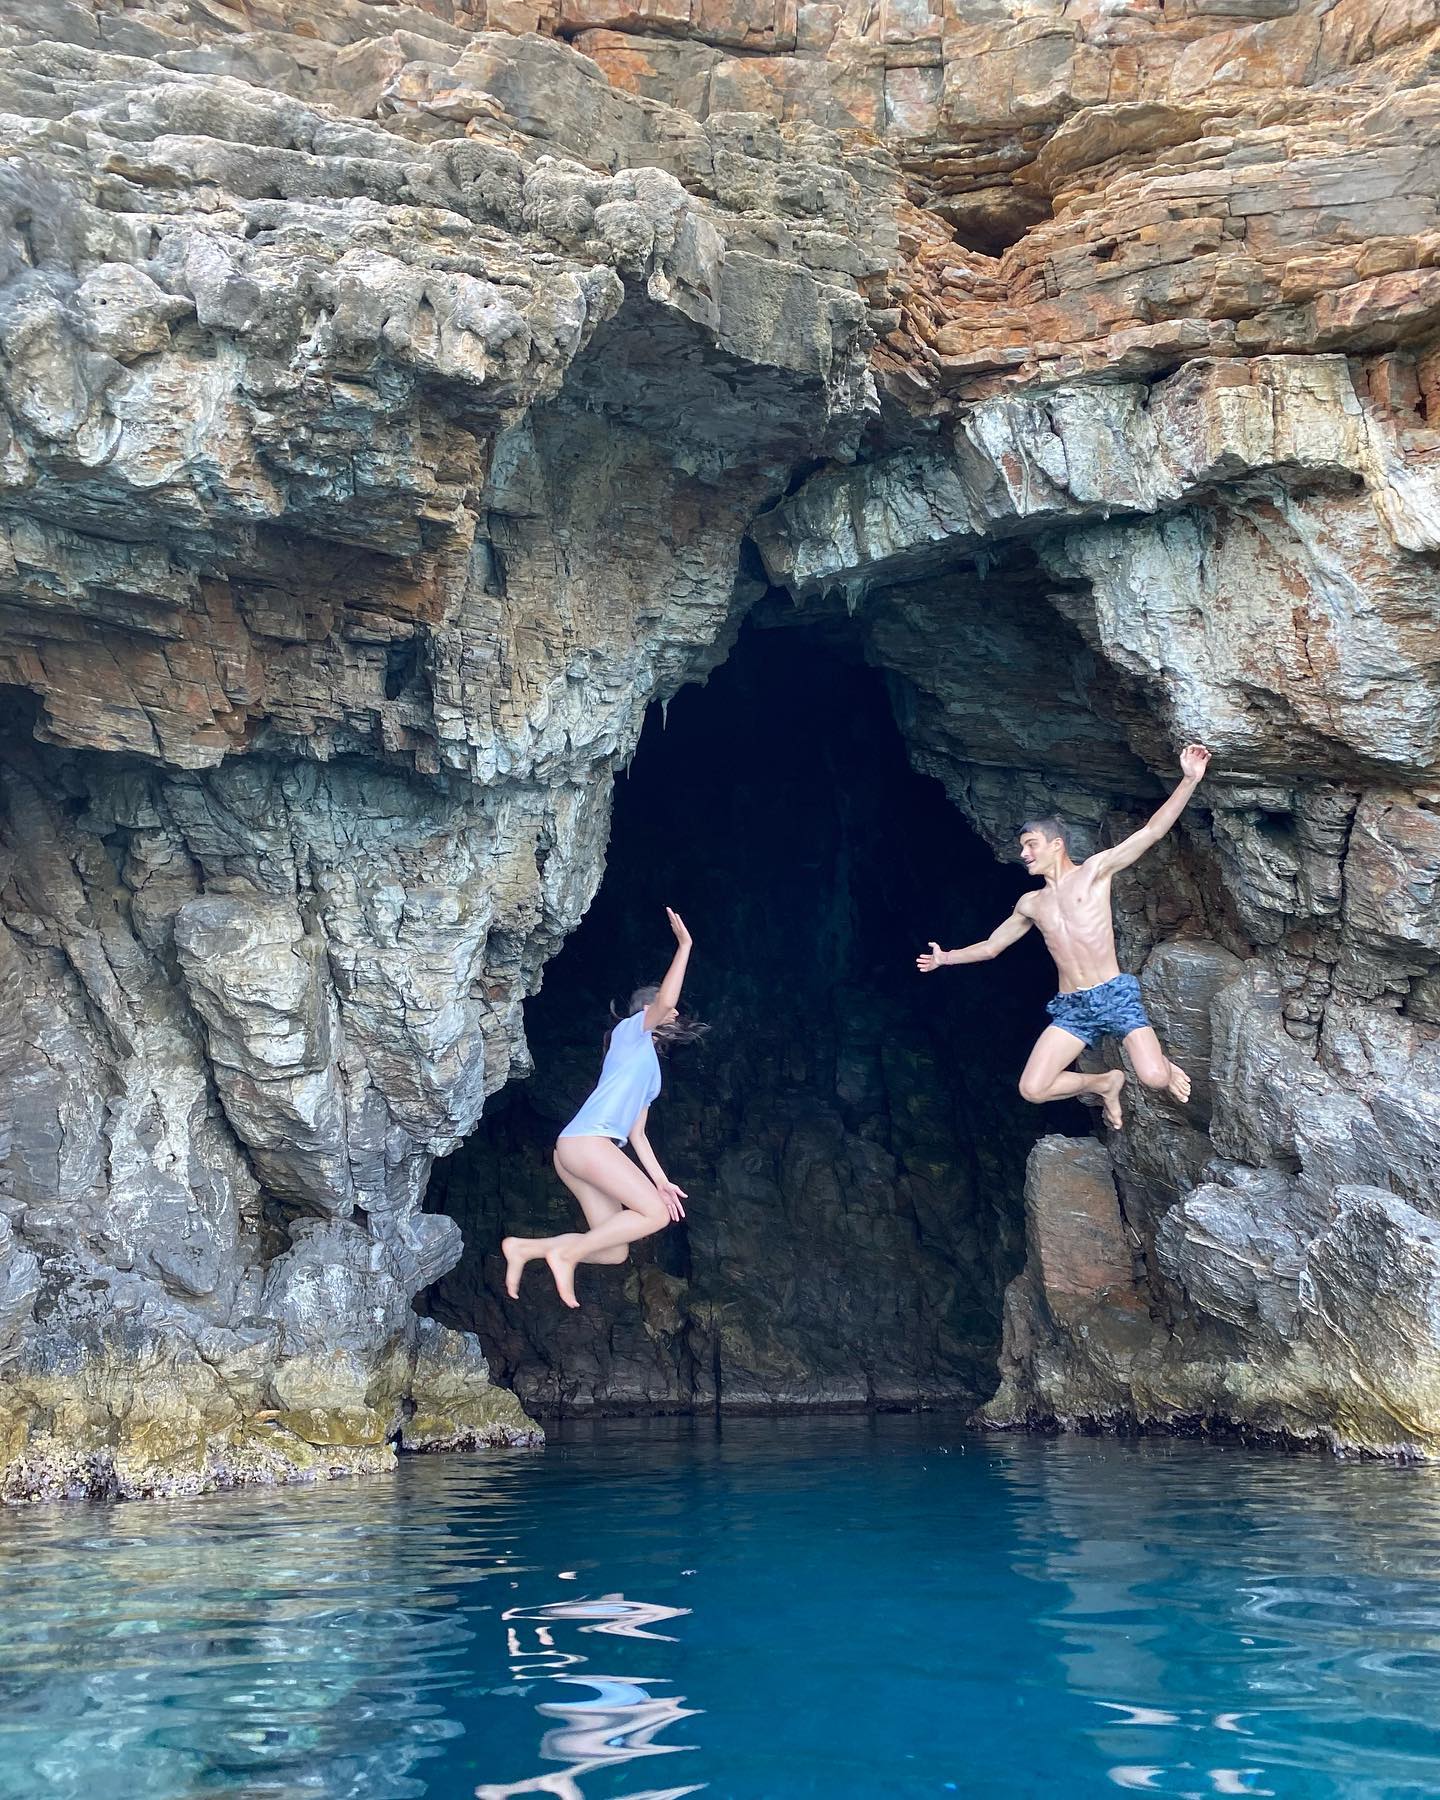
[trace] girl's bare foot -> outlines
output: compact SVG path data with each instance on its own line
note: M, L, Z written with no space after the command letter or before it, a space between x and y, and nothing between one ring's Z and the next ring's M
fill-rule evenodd
M515 1237L507 1237L502 1240L501 1248L506 1264L505 1286L507 1294L513 1299L518 1299L520 1280L525 1266L530 1259L526 1249L526 1241Z
M575 1293L575 1278L576 1262L574 1256L566 1254L567 1247L566 1240L561 1239L544 1255L555 1282L556 1288L563 1303L573 1309L578 1308L579 1303Z
M1184 1104L1189 1100L1191 1092L1191 1081L1187 1074L1171 1061L1169 1065L1170 1073L1167 1090L1171 1097L1179 1103Z
M1123 1129L1123 1116L1120 1103L1120 1095L1126 1080L1124 1071L1114 1071L1104 1076L1095 1091L1100 1095L1105 1123L1115 1130Z

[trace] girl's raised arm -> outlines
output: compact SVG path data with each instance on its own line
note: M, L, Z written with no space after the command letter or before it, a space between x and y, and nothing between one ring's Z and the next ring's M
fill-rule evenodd
M654 1000L645 1009L644 1029L651 1032L660 1024L667 1022L670 1014L677 1008L692 945L691 935L678 914L667 906L666 913L678 946Z

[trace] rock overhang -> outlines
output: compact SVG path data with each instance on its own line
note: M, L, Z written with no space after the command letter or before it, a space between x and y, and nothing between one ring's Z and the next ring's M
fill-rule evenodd
M382 1455L399 1396L423 1361L449 1406L480 1370L423 1360L405 1302L454 1247L412 1216L427 1165L526 1056L520 1003L600 879L611 773L632 751L646 705L711 667L761 587L735 567L746 531L805 608L839 591L890 683L913 754L996 844L1046 800L1109 832L1141 813L1181 735L1217 745L1211 829L1192 824L1121 906L1125 954L1167 993L1177 944L1252 963L1244 1030L1213 996L1219 1126L1146 1112L1116 1154L1124 1215L1143 1249L1190 1187L1213 1206L1277 1168L1291 1236L1326 1192L1360 1230L1376 1182L1422 1215L1435 1203L1422 1137L1440 973L1423 916L1437 778L1434 110L1428 9L1352 3L1261 22L1092 12L948 18L798 18L795 37L678 20L663 55L628 14L386 14L344 5L228 36L212 20L51 8L7 50L6 440L0 679L47 709L9 748L13 875L5 952L24 1030L6 1081L21 1132L6 1191L8 1325L39 1414L40 1372L96 1356L90 1448L49 1444L17 1482L123 1463L122 1487L309 1466L330 1395L360 1458ZM196 1428L159 1439L138 1411L132 1459L95 1398L134 1364L131 1338L102 1349L79 1280L162 1322L147 1352L179 1369L197 1333L223 1333L224 1395L168 1375L162 1391ZM1220 1350L1108 1395L1117 1414L1264 1413L1265 1357L1229 1386ZM1210 1330L1216 1289L1176 1235L1136 1276L1145 1309ZM228 906L306 978L264 1015L205 923ZM345 1366L297 1363L307 1334L349 1330L349 1295L385 1325ZM1351 1400L1312 1383L1285 1426L1343 1441ZM280 1453L240 1454L269 1381L288 1401ZM22 1305L41 1256L50 1326L37 1337ZM1012 240L995 256L956 240L975 221ZM63 1271L53 1246L57 1218L81 1221Z

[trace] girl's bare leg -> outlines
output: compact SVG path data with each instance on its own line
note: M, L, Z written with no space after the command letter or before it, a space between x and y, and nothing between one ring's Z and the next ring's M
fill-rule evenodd
M1041 1034L1021 1075L1019 1089L1023 1098L1033 1103L1094 1094L1101 1098L1106 1124L1119 1130L1123 1123L1119 1097L1126 1079L1123 1071L1108 1071L1094 1076L1071 1071L1070 1066L1085 1047L1084 1040L1063 1028L1051 1025Z
M508 1236L502 1239L501 1248L506 1264L505 1289L511 1299L518 1299L520 1282L524 1269L530 1261L544 1254L544 1248L551 1240Z
M585 1233L567 1234L546 1241L542 1251L566 1306L578 1306L574 1291L574 1270L581 1261L622 1261L630 1244L657 1232L671 1221L666 1204L648 1178L612 1141L602 1138L564 1138L557 1144L556 1162L568 1184L572 1177L598 1192L599 1197L617 1209Z
M624 1211L621 1201L609 1197L591 1183L567 1171L556 1152L554 1160L556 1172L580 1205L588 1226L593 1229ZM557 1237L535 1238L508 1237L502 1240L501 1248L506 1260L506 1292L513 1298L518 1298L520 1278L529 1261L542 1259L556 1241ZM607 1250L600 1250L581 1259L613 1265L623 1263L628 1255L628 1246L617 1246Z

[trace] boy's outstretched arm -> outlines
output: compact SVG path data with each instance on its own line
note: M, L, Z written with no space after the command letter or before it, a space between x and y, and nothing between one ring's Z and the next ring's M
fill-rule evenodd
M936 942L931 942L930 951L917 956L917 968L922 972L931 972L939 967L982 962L992 960L1032 928L1032 921L1017 910L984 940L961 949L942 950Z
M1208 768L1211 752L1200 744L1190 744L1181 752L1182 779L1174 791L1144 826L1113 847L1098 852L1089 861L1099 875L1111 875L1132 865L1172 829Z

